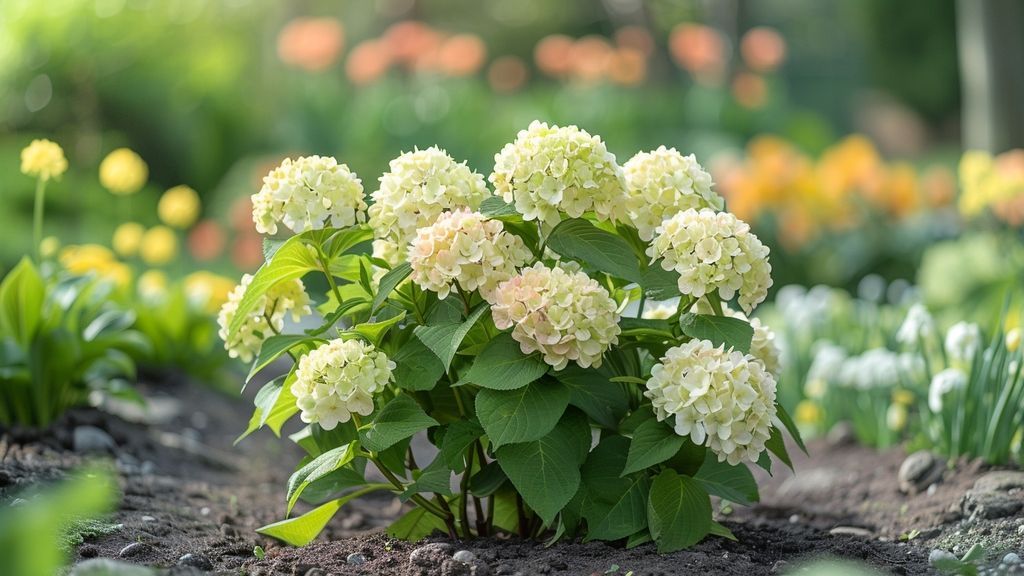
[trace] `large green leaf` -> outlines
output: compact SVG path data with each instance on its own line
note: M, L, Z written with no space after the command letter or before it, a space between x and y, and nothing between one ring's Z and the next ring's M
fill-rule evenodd
M622 386L610 380L611 374L607 367L585 369L572 363L562 370L552 374L570 389L569 403L585 412L590 418L603 427L611 429L615 428L628 408L628 395Z
M393 374L396 384L401 388L414 391L432 390L445 371L445 367L435 353L431 350L418 338L412 337L398 351L393 359L396 365Z
M647 527L647 502L650 485L647 475L641 473L622 478L620 473L625 464L629 440L621 436L606 436L589 455L581 471L583 485L586 491L586 501L581 512L588 526L586 539L615 540L629 536Z
M390 318L376 322L367 322L359 324L346 331L348 334L358 334L375 346L379 347L383 338L391 328L400 323L406 317L404 311Z
M512 338L511 334L503 333L492 340L479 354L464 379L485 388L500 390L510 390L522 387L536 380L547 373L549 367L537 353L528 355L522 353L519 343Z
M651 486L648 504L648 519L649 529L660 553L672 552L692 546L709 534L712 528L712 510L709 496L700 484L692 478L680 475L673 470L668 469L661 472L654 480Z
M751 505L759 501L757 482L745 464L731 465L726 462L719 462L716 455L708 450L704 462L693 478L700 483L708 493L729 501L744 505Z
M585 418L577 412L572 412L572 417L565 418L546 435L537 440L504 446L498 449L496 453L498 463L521 495L526 504L538 514L547 525L551 524L561 509L571 500L578 490L581 478L579 469L591 441L589 427L579 427L578 421Z
M258 373L275 360L285 353L299 347L304 347L310 350L327 340L302 334L298 335L273 335L266 339L262 344L259 352L246 379L247 384Z
M436 420L427 415L415 400L407 395L403 394L396 397L385 405L378 413L371 423L361 430L362 444L371 451L379 452L416 433L438 424Z
M447 371L462 341L472 327L488 309L487 304L481 304L462 322L446 322L434 325L417 326L414 330L414 335L422 341L441 361Z
M452 469L446 465L444 458L438 454L431 463L421 470L414 473L415 481L407 486L406 490L400 495L400 500L405 501L411 498L414 494L428 492L448 496L452 495L451 485Z
M228 340L233 339L247 318L268 290L279 283L300 278L309 272L321 268L306 241L310 236L311 231L288 238L273 255L272 259L264 263L254 275L252 280L239 303L228 329Z
M372 485L337 499L328 502L300 516L280 521L257 529L258 533L275 538L293 546L303 546L313 541L339 509L349 501L373 491L382 489L384 485Z
M461 420L451 423L447 428L440 446L440 456L449 468L460 473L466 466L464 457L467 449L483 434L483 429L477 422L470 420Z
M407 262L403 262L390 270L382 277L378 284L378 289L373 301L371 309L371 313L376 311L390 295L397 286L411 274L411 265Z
M28 346L34 336L41 317L45 288L42 278L27 255L9 272L0 285L0 329L4 335L8 335L24 347Z
M288 482L286 515L290 515L292 509L304 490L313 482L331 473L352 461L358 449L357 444L353 442L328 451L311 461L293 473Z
M575 260L618 278L641 283L642 277L640 266L635 253L624 239L612 233L598 228L585 219L577 218L565 220L558 224L548 237L547 247L562 256Z
M266 425L271 428L275 435L280 436L280 430L284 423L299 410L296 404L296 399L290 389L295 378L294 371L288 375L280 377L266 384L257 394L254 400L256 408L246 430L235 440L236 444L253 432Z
M665 423L657 421L654 417L643 421L633 432L625 465L625 467L620 474L625 475L642 470L665 461L675 456L686 440Z
M569 402L569 390L557 381L543 379L514 390L502 390L482 389L477 395L475 403L477 416L492 444L495 448L508 444L536 440L549 433L558 422Z
M781 432L774 424L771 429L771 436L765 445L768 450L777 457L793 471L794 468Z
M421 507L416 507L411 510L387 527L386 532L388 536L401 540L413 542L419 541L435 532L444 532L446 528L443 520Z
M681 328L684 334L696 339L708 340L717 346L723 345L727 348L732 348L745 354L749 353L753 334L753 328L749 323L738 318L723 316L688 313L681 316L680 321Z

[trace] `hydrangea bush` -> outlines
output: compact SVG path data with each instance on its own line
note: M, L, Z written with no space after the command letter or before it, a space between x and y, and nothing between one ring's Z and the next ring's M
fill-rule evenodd
M388 529L392 536L415 540L438 530L461 538L507 533L528 537L625 540L630 546L653 540L662 552L688 547L710 535L733 536L712 518L711 496L743 505L757 501L757 486L748 466L772 467L771 453L789 465L783 432L797 436L792 421L776 402L778 355L771 330L727 306L732 299L747 314L764 299L771 282L768 251L745 224L727 212L695 158L664 149L637 155L623 171L601 140L576 127L562 128L534 122L496 155L491 194L482 176L435 147L398 156L364 205L357 176L331 158L286 160L254 198L254 221L269 234L281 224L297 234L266 240L267 263L235 289L220 315L221 334L231 355L252 363L249 380L279 358L290 359L292 368L260 389L246 435L266 425L276 433L296 414L306 426L291 436L308 454L287 484L287 516L300 499L317 507L259 530L296 546L311 542L346 501L375 490L389 490L414 506ZM423 433L436 453L411 450L411 439ZM303 322L286 326L286 314Z

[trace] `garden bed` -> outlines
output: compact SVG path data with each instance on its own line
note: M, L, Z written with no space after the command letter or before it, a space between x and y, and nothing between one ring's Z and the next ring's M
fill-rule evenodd
M990 471L968 461L945 473L934 487L909 496L900 492L896 476L906 454L900 449L877 452L837 438L811 443L811 457L796 460L798 475L777 472L774 478L763 477L762 504L750 509L737 508L720 519L737 535L738 543L712 537L690 550L659 556L650 544L629 550L601 543L564 543L549 547L529 541L485 539L462 544L438 538L415 544L391 540L381 529L400 512L401 506L392 497L370 497L350 503L328 527L320 541L302 549L282 547L254 533L255 528L281 518L287 470L300 458L299 450L261 433L232 448L249 403L177 380L143 387L151 407L150 423L137 422L91 410L73 410L44 435L5 434L0 472L0 493L7 499L21 488L57 478L91 457L81 452L89 447L103 451L104 435L95 435L93 428L109 433L123 497L109 524L86 530L74 556L77 561L100 557L164 567L188 565L201 570L231 573L274 574L377 574L462 574L460 564L444 561L457 550L470 550L481 567L476 573L509 574L664 574L682 571L745 575L783 573L803 559L820 555L856 559L897 574L929 574L928 555L937 546L962 552L978 541L994 551L1020 549L1024 540L1023 501L1011 482L971 492L976 482ZM263 560L253 555L256 544L267 551Z

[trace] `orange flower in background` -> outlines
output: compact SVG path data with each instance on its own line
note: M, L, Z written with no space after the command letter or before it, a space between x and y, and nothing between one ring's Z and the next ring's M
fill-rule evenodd
M252 210L253 208L251 199L246 195L235 200L230 208L229 217L230 224L235 231L240 232L251 232L255 233L255 225L252 218Z
M345 64L346 73L350 81L359 86L371 84L387 73L392 63L391 51L385 42L377 40L367 40L354 47Z
M608 65L607 73L610 80L615 83L626 86L633 86L641 84L646 78L647 72L647 61L645 56L641 51L631 48L622 48L613 53Z
M495 91L504 93L513 92L521 88L525 83L528 77L528 70L525 64L520 58L513 56L504 56L494 60L491 65L488 71L488 80L491 86Z
M486 46L480 37L473 34L459 34L446 39L441 45L438 52L438 63L441 71L451 76L466 76L474 74L480 70L485 63L487 52Z
M934 165L927 168L922 175L921 184L924 196L930 206L936 208L945 207L952 204L956 195L956 179L954 173L945 166Z
M720 77L725 67L728 46L725 39L720 32L710 27L700 24L684 23L676 26L672 31L669 38L669 46L671 54L679 66L693 74L699 82L707 84L720 83Z
M441 34L423 22L409 20L399 22L392 25L383 34L382 39L394 59L409 69L416 69L421 68L423 59L433 59L442 41Z
M190 232L187 239L188 250L194 259L200 262L208 262L219 258L223 253L226 242L226 235L221 225L213 219L205 219L196 224Z
M754 109L761 108L766 103L768 94L767 85L763 77L756 74L745 72L741 72L734 77L732 85L732 92L734 97L739 104L750 109Z
M646 58L652 55L655 47L654 40L650 32L644 27L634 25L630 25L617 29L614 35L615 41L619 49L630 49L638 51Z
M606 73L613 51L611 44L602 36L592 35L581 38L574 43L570 51L571 74L575 78L585 82L593 82L601 79Z
M747 31L743 36L740 42L740 53L747 66L752 70L759 72L770 72L778 69L785 60L787 49L785 40L775 29L767 27L756 27Z
M254 232L240 234L236 237L231 250L231 259L235 266L241 270L246 271L254 270L260 266L264 259L262 237Z
M891 216L899 218L905 217L917 211L921 206L920 189L917 173L913 166L904 162L892 164L885 177L881 195L871 198L877 207L882 208Z
M572 69L571 55L574 43L573 39L565 35L555 34L544 38L534 47L534 59L539 70L550 77L561 77L569 74Z
M278 35L277 48L279 57L285 64L313 72L325 70L336 62L344 47L344 30L341 22L332 18L296 18L287 24Z

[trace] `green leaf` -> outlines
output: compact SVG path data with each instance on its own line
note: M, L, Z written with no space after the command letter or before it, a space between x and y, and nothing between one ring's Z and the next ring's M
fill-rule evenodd
M660 553L674 552L694 545L710 533L712 526L712 510L709 496L697 481L690 477L678 475L674 470L663 470L654 480L651 487L648 505L648 519L649 529Z
M445 371L444 366L433 351L431 351L419 338L410 338L398 351L393 360L397 366L392 372L396 383L400 388L415 391L425 391L432 390Z
M623 387L611 381L610 372L604 367L597 369L593 368L583 369L572 363L565 368L552 374L570 389L569 403L585 412L595 422L605 428L615 429L628 407L628 396Z
M461 472L465 467L464 457L467 449L483 434L483 429L477 422L470 420L459 420L448 426L440 447L440 455L448 467L456 472Z
M538 354L527 355L522 353L519 343L512 338L511 334L503 333L492 340L477 357L464 378L469 381L482 387L497 390L510 390L522 387L536 380L547 373L549 367Z
M474 495L481 497L486 497L490 496L499 490L509 479L497 461L491 461L485 465L475 474L471 477L470 484L470 489Z
M632 549L643 544L645 544L652 541L653 539L650 534L649 530L645 529L632 535L627 540L626 545L626 549Z
M44 282L30 259L26 255L6 276L0 286L0 331L11 336L24 347L28 346L34 336L41 319L45 287Z
M444 458L438 455L430 464L419 472L414 482L408 486L400 496L401 501L406 501L416 493L427 492L448 496L452 495L451 480L453 470L446 465Z
M383 338L391 328L401 322L407 313L403 312L385 320L377 322L367 322L359 324L346 331L346 333L354 333L363 337L376 347L379 347Z
M326 244L326 251L332 260L340 255L345 253L373 239L373 231L367 226L355 226L339 230L327 229L327 234L321 234L320 238L327 238ZM321 241L314 235L312 239L315 241Z
M272 537L294 546L303 546L313 541L339 509L349 501L373 491L381 489L383 485L374 485L354 492L343 497L328 502L300 516L280 521L257 529L257 533Z
M748 506L759 501L759 497L757 484L752 474L746 466L742 464L733 466L725 462L719 462L716 455L708 451L702 465L694 477L703 487L710 494L735 503Z
M478 210L483 215L491 219L500 219L503 217L509 217L520 216L513 204L507 203L499 196L491 196L483 200Z
M738 540L731 530L718 522L713 520L711 524L710 534L716 536L724 538L733 541L738 541Z
M642 422L633 432L632 440L630 443L625 467L620 474L625 475L642 470L665 461L675 456L683 445L686 439L676 434L674 430L666 424L658 421L653 417Z
M547 239L547 247L562 256L573 259L618 278L640 283L642 279L639 263L635 254L627 242L619 236L598 228L585 219L576 218L562 221L554 229Z
M768 450L777 457L793 471L793 465L780 430L776 427L772 426L771 431L771 435L769 439L765 444Z
M441 361L447 371L462 341L472 327L488 309L487 304L480 304L469 316L464 322L447 322L435 325L417 326L414 330L414 335L422 341Z
M642 276L640 284L644 287L645 292L649 299L656 300L669 300L680 296L678 285L679 274L672 270L664 270L659 262L655 262L643 270Z
M708 340L717 346L723 345L727 348L732 348L745 354L749 353L753 334L753 328L748 322L734 317L688 313L681 316L680 325L684 334L696 339Z
M266 425L271 428L275 435L280 436L280 430L284 423L299 410L296 404L296 399L290 389L295 378L294 371L289 374L275 379L265 385L257 394L254 400L256 408L246 430L235 441L235 445L253 432Z
M809 456L809 453L803 440L798 428L795 424L791 417L782 405L777 403L776 405L777 411L777 416L788 432L793 439L804 453L804 454Z
M403 394L396 397L385 405L378 413L372 422L361 431L362 442L365 447L372 451L379 452L420 431L438 425L437 421L427 415L416 401L408 395Z
M371 309L371 315L383 304L397 286L411 274L411 265L407 262L403 262L393 268L384 275L379 282L377 294L374 297Z
M647 502L650 485L646 474L637 474L623 478L620 473L625 464L629 440L621 436L606 436L589 455L581 471L583 485L586 491L586 500L582 512L588 526L586 540L619 540L637 532L647 527Z
M387 527L386 532L388 536L396 539L413 542L419 541L435 532L444 532L446 528L444 522L438 517L421 507L416 507L411 510Z
M342 467L352 461L358 449L356 443L354 442L325 452L293 473L288 482L286 516L290 514L293 507L304 490L313 482Z
M502 390L482 389L477 395L475 402L477 416L492 444L496 448L507 444L537 440L550 432L558 422L569 402L569 390L558 381L540 380L518 389L506 391Z
M266 339L262 344L259 352L246 379L246 384L259 372L286 352L305 344L311 351L317 344L327 342L324 339L305 335L275 335Z
M280 283L300 278L308 272L319 269L319 264L315 256L311 254L310 249L305 243L310 233L320 231L311 231L291 237L284 242L269 261L265 262L254 275L239 304L228 328L228 340L234 339L246 319L270 288Z
M582 461L581 446L585 446L582 451L584 455L590 444L590 433L587 427L585 436L580 434L580 429L573 421L575 417L565 419L546 435L538 440L504 446L496 451L497 460L502 469L522 496L525 503L543 519L546 525L550 525L562 508L573 498L579 487L581 479L579 468Z

